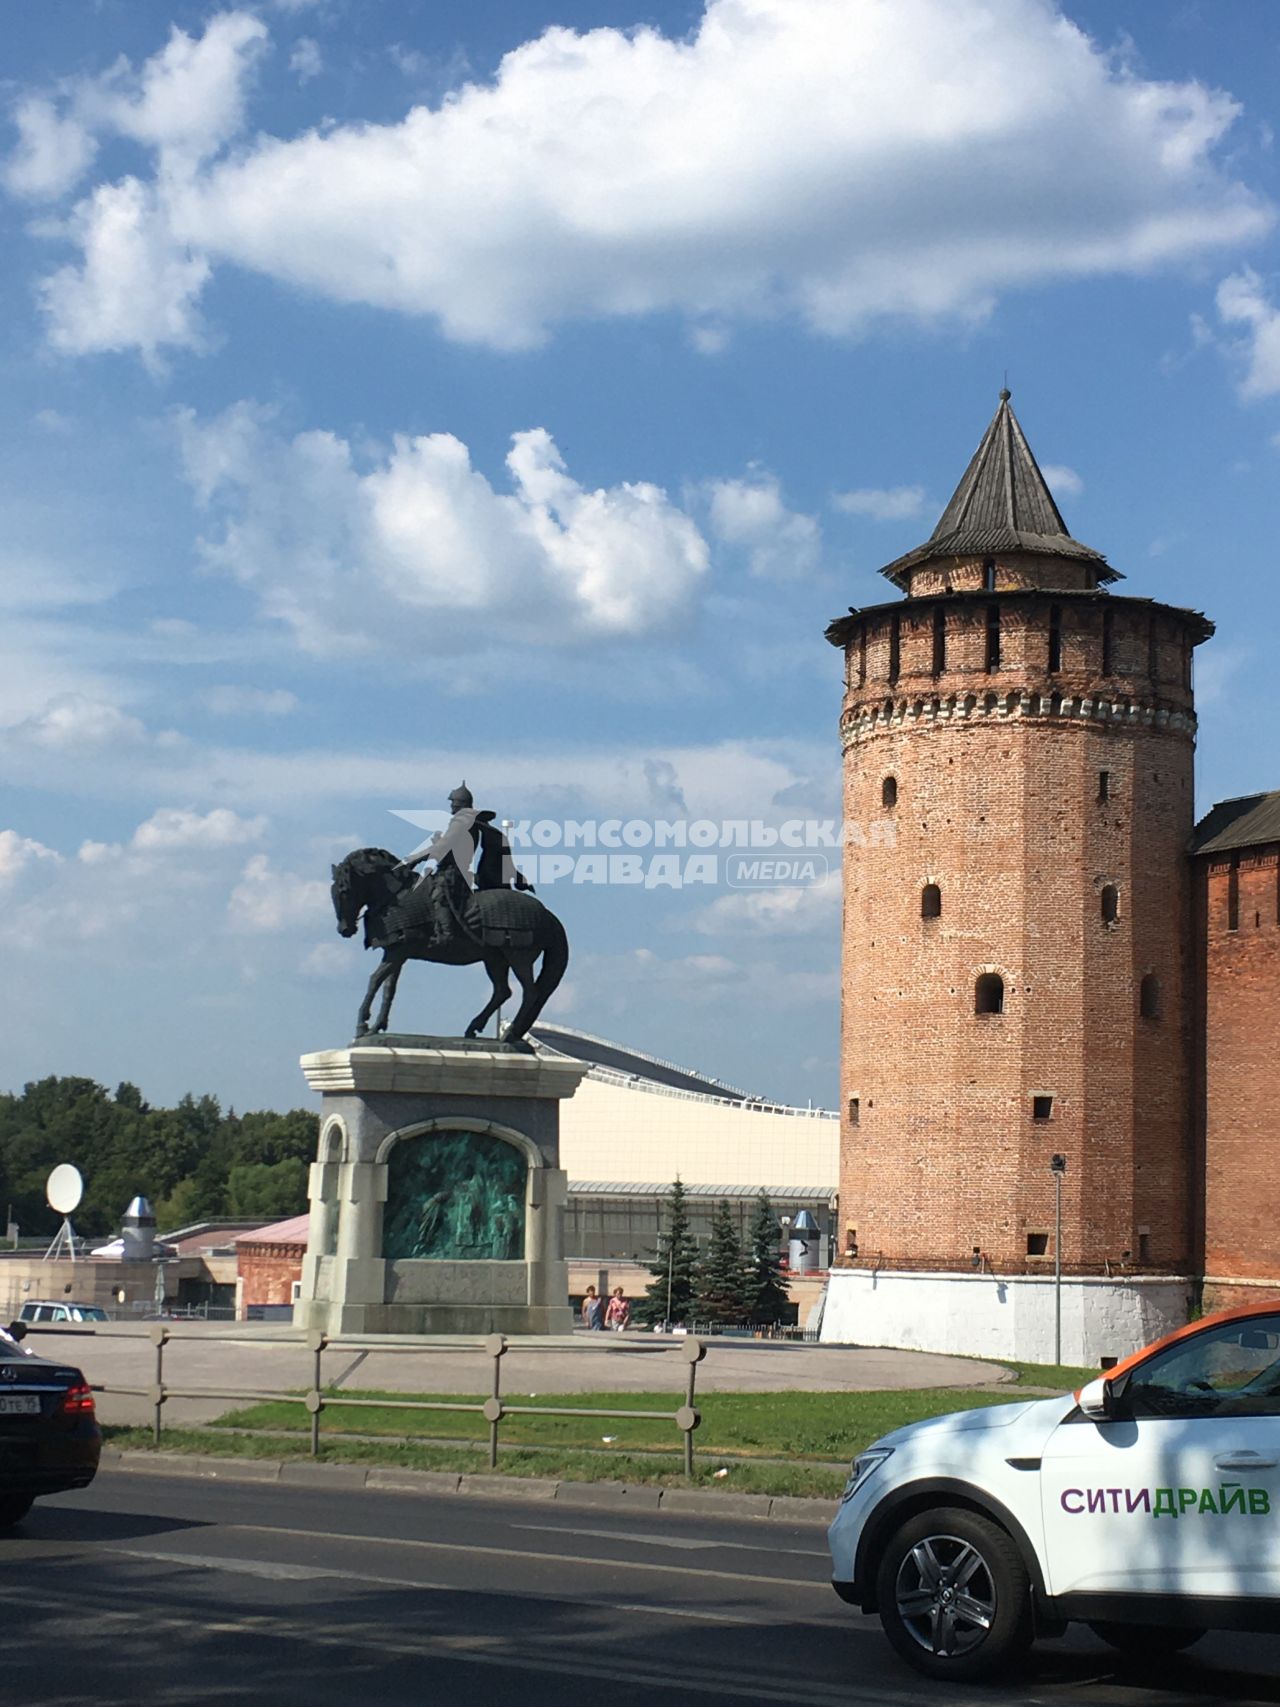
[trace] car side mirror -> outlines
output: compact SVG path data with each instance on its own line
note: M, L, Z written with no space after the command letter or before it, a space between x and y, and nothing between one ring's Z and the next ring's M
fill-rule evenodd
M1112 1420L1116 1412L1111 1384L1105 1376L1099 1376L1083 1386L1077 1394L1077 1403L1082 1414L1094 1421Z
M10 1337L15 1341L21 1341L27 1336L27 1325L21 1321L14 1321L9 1324L7 1331Z

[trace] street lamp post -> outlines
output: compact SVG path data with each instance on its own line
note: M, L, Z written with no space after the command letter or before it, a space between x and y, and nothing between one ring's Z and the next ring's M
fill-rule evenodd
M1068 1166L1065 1154L1055 1153L1050 1159L1050 1169L1054 1177L1055 1193L1054 1277L1055 1295L1055 1347L1054 1358L1055 1364L1061 1365L1061 1287L1062 1273L1061 1250L1062 1215L1062 1181Z

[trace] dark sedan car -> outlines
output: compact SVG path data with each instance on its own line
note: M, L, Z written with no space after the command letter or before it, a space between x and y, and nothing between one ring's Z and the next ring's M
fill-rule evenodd
M56 1360L32 1354L0 1329L0 1529L21 1522L37 1496L86 1486L97 1472L102 1436L96 1420L93 1395L80 1370Z

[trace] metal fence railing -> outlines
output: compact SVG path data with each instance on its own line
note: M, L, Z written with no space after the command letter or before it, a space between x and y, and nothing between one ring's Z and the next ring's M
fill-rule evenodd
M694 1475L694 1436L702 1417L696 1405L696 1371L709 1349L699 1336L688 1335L663 1346L657 1355L683 1364L684 1401L674 1411L544 1404L508 1404L503 1397L503 1359L512 1347L505 1335L495 1334L468 1340L425 1336L331 1337L318 1329L269 1341L255 1334L252 1344L277 1343L312 1356L312 1384L305 1392L177 1385L166 1379L166 1351L184 1340L204 1346L221 1342L246 1343L243 1334L185 1334L157 1321L145 1333L111 1332L110 1340L146 1340L155 1348L154 1380L144 1387L102 1382L90 1383L95 1393L146 1398L153 1410L153 1437L156 1447L162 1445L166 1404L184 1400L302 1403L310 1417L310 1456L320 1456L322 1413L332 1409L400 1409L410 1413L457 1412L481 1415L488 1426L488 1465L498 1468L501 1424L506 1417L525 1415L668 1421L680 1433L685 1477ZM490 1393L483 1401L362 1398L324 1387L324 1357L330 1351L444 1356L482 1352L491 1360ZM549 1342L519 1341L520 1354L592 1354L617 1345L611 1336L604 1341ZM90 1327L40 1329L31 1330L79 1338L94 1335Z

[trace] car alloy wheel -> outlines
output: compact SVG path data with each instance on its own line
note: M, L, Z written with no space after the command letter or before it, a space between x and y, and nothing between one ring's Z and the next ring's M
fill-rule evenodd
M1028 1644L1032 1634L1029 1578L1017 1546L1002 1528L979 1514L963 1508L948 1508L911 1517L891 1536L881 1555L876 1596L885 1633L901 1657L926 1675L968 1679L993 1671Z
M894 1588L898 1614L905 1629L926 1652L946 1657L963 1654L980 1644L995 1624L998 1603L996 1587L986 1560L974 1545L958 1536L940 1535L922 1538L904 1555Z

